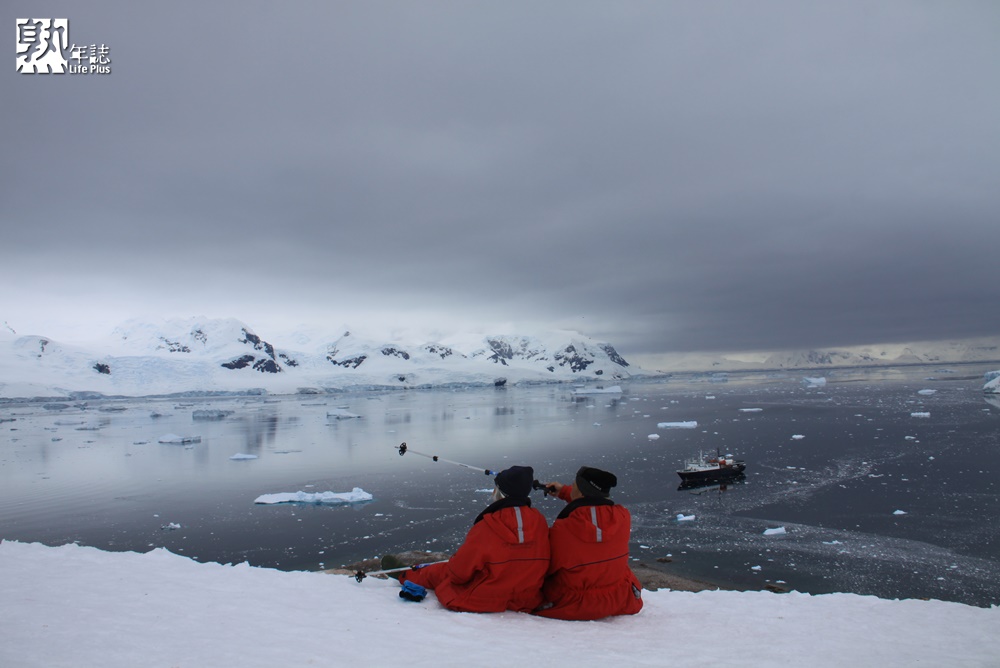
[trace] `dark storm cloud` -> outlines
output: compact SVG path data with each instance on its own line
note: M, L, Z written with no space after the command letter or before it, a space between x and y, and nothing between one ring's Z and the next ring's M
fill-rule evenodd
M399 312L401 320L460 315L474 322L546 322L609 339L628 352L779 349L991 335L1000 331L996 255L1000 242L998 62L1000 11L992 3L491 3L291 3L58 4L44 11L70 17L72 38L110 44L114 71L105 77L5 75L2 206L4 280L39 272L40 295L26 282L4 307L16 313L23 302L42 303L67 282L100 284L104 303L133 299L183 308L178 292L254 323L254 316L230 310L277 304L301 321L337 306ZM38 11L16 3L2 12L3 24Z

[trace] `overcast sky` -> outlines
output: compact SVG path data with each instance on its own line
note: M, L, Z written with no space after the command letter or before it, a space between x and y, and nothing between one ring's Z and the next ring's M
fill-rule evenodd
M0 319L18 331L68 340L106 331L128 317L237 317L266 338L300 323L522 333L534 327L570 328L612 343L626 356L689 351L779 350L1000 335L1000 2L932 2L563 1L143 2L12 2L0 8L9 63L1 78L2 158L0 165ZM49 76L15 72L16 17L68 17L70 43L107 45L111 74Z

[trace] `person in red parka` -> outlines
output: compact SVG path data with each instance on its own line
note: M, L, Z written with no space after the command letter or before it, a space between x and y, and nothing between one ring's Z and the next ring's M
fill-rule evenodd
M572 486L554 482L545 484L547 488L556 492L557 496L568 503L555 520L549 532L551 556L543 593L546 603L535 613L547 617L568 620L593 620L615 615L637 614L642 608L641 585L628 564L631 521L630 512L610 499L610 490L618 481L613 474L596 468L581 467Z
M479 514L461 546L448 561L405 573L400 578L401 582L409 581L435 591L438 601L450 610L469 612L500 612L506 610L530 612L543 603L541 589L549 562L548 525L543 515L531 506L530 496L534 472L531 467L515 466L499 472L495 479L495 488L490 505Z

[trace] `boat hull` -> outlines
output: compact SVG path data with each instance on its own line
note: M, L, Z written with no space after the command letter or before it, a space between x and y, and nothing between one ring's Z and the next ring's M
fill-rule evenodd
M744 476L745 464L741 463L737 463L732 466L711 468L691 471L685 470L677 471L683 483L696 482L709 482L734 480Z

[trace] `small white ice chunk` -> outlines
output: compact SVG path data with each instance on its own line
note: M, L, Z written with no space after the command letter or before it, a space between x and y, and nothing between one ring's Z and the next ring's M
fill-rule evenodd
M925 395L927 396L935 394L938 391L934 389L922 389L917 392L917 393L921 395Z
M801 440L805 438L805 436L801 434L796 434L791 437L794 440Z
M259 458L257 455L240 453L236 453L228 459L233 460L251 460Z
M695 519L695 515L688 515L678 514L676 518L678 522L687 521L694 521Z
M657 440L661 437L660 436L659 434L653 433L654 434L650 434L646 437L650 440Z
M929 418L930 416L930 412L912 412L910 417L921 418Z
M893 512L894 515L906 515L907 513L906 511L900 510L898 509Z
M657 427L662 429L671 428L696 428L698 425L697 421L681 421L679 422L661 422L657 424Z
M781 525L781 527L772 528L768 528L764 530L763 535L782 535L787 533L785 527Z

